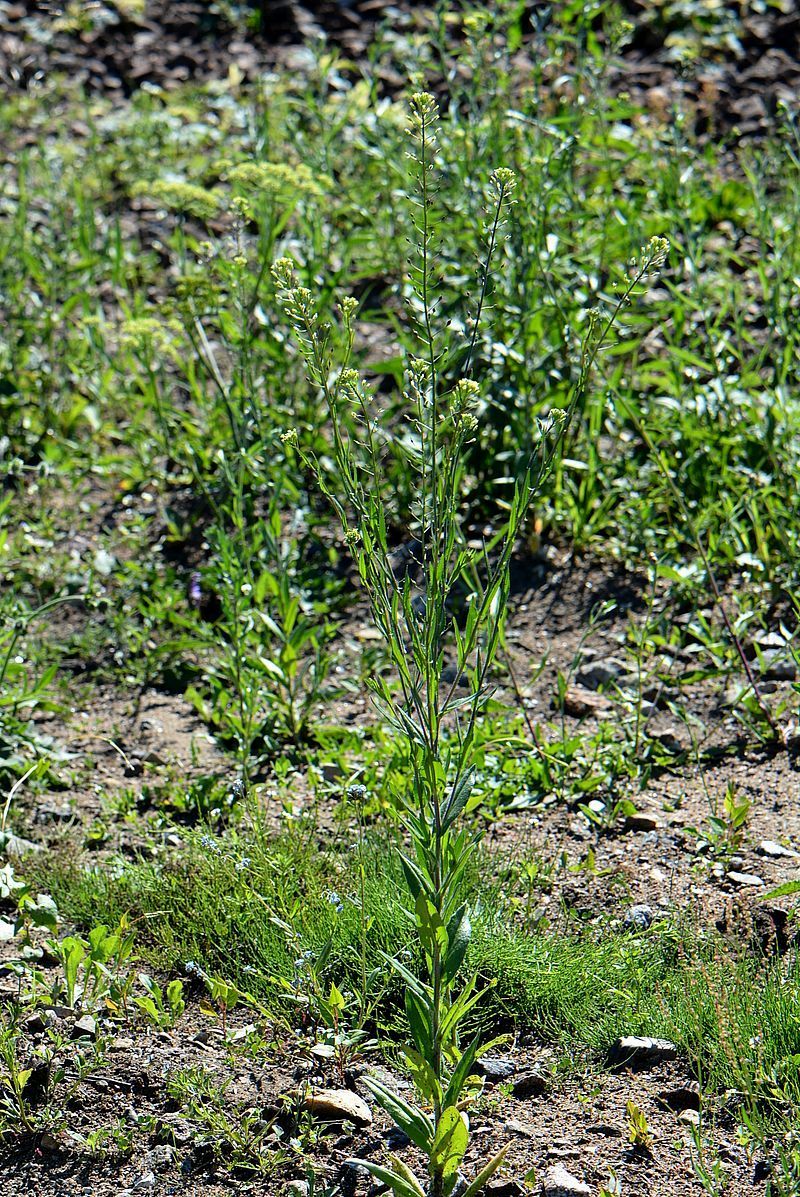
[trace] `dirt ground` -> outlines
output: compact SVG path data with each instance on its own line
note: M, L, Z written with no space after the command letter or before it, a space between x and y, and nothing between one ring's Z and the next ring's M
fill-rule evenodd
M0 81L8 88L35 89L60 74L91 91L126 97L144 85L173 88L189 83L234 77L248 82L275 68L302 69L311 62L311 46L325 39L355 63L356 71L381 23L389 21L394 32L423 33L432 27L432 6L412 0L309 0L263 0L261 7L231 6L240 18L232 22L224 5L211 5L202 0L147 0L140 12L135 5L102 3L85 6L91 17L82 23L68 5L48 0L0 0ZM698 133L752 137L764 134L783 101L792 106L800 88L800 13L786 2L782 8L748 3L738 5L739 22L713 46L690 43L686 53L680 52L681 21L665 22L657 16L661 8L644 0L625 0L621 13L633 23L633 32L619 53L620 63L612 72L613 85L667 120L676 106L685 107ZM522 78L536 50L536 32L547 6L531 0L522 22L528 38L516 62ZM389 92L404 88L403 64L388 58L379 69L379 79Z
M793 753L745 750L713 687L697 687L692 696L717 755L657 773L643 793L633 794L638 814L600 835L573 805L552 801L488 825L487 845L501 853L525 853L576 865L591 847L597 856L594 873L561 870L537 900L535 918L547 917L556 929L561 921L622 919L632 907L647 907L652 918L686 918L730 932L761 950L787 946L789 900L764 902L759 895L796 875L800 849L800 787ZM209 1029L191 1003L174 1032L139 1031L134 1039L113 1030L108 1066L79 1086L69 1106L78 1133L125 1113L148 1125L149 1133L124 1164L80 1156L62 1137L0 1162L2 1193L47 1197L243 1193L263 1195L282 1192L278 1177L243 1178L227 1175L196 1145L164 1088L169 1067L200 1064L232 1082L225 1101L259 1109L267 1121L308 1081L320 1088L341 1088L342 1080L314 1063L278 1030L271 1053L243 1060L232 1078L218 1030ZM640 1068L588 1068L578 1077L552 1073L553 1056L539 1045L521 1040L508 1050L502 1090L491 1082L473 1119L474 1141L466 1168L509 1142L507 1167L490 1192L500 1197L523 1193L518 1182L533 1169L540 1181L558 1164L595 1191L615 1171L628 1197L678 1197L703 1191L691 1165L698 1106L697 1083L679 1059L666 1058ZM72 685L73 713L66 726L47 725L71 756L76 786L46 802L32 800L16 832L50 847L77 845L109 796L172 777L226 769L225 759L184 699L152 689L129 695L78 676ZM616 658L629 613L642 603L638 581L597 562L578 562L555 549L519 571L509 632L514 671L533 721L552 719L555 674L583 671L585 685L569 692L600 706L601 717L614 717L610 700L592 688L592 670ZM376 1157L393 1132L377 1108L372 1125L358 1129L336 1122L327 1127L312 1150L318 1169L353 1197L374 1191L346 1162L351 1156ZM730 781L753 800L745 847L721 867L698 851L698 829ZM740 1144L723 1095L704 1111L704 1134L727 1171L730 1195L764 1193L765 1175ZM625 1105L630 1099L645 1113L655 1143L651 1153L630 1146ZM147 838L123 820L101 852L139 853ZM617 595L621 609L587 636L590 611L609 592ZM680 740L686 729L656 704L652 710L665 735ZM347 701L339 717L356 723L370 718L368 703ZM567 727L588 734L598 718L567 714ZM546 650L549 663L534 685L522 685ZM356 618L342 635L345 657L352 655ZM15 979L0 977L6 1001L13 998ZM357 1068L344 1081L361 1095ZM27 1037L32 1048L43 1030L36 1022Z

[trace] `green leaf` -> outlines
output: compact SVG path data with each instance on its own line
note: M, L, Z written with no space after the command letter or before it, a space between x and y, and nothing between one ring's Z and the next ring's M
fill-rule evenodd
M460 1197L477 1197L494 1174L500 1168L509 1149L508 1143L489 1161L462 1193Z
M364 1085L373 1095L376 1101L401 1129L408 1135L412 1142L424 1152L430 1155L434 1132L433 1122L423 1111L413 1106L402 1097L388 1089L374 1078L369 1076L364 1078Z
M35 903L26 906L25 914L35 926L55 930L58 924L58 914L56 904L50 895L39 893Z
M398 974L405 982L408 987L421 998L427 997L425 985L409 971L404 964L395 957L391 957L385 953L380 953L386 961Z
M417 897L415 903L415 908L417 923L423 948L430 957L433 953L434 947L437 941L441 952L447 951L447 934L439 913L434 904L421 892Z
M438 1124L429 1162L429 1171L432 1177L442 1177L446 1182L455 1176L468 1146L469 1134L465 1116L453 1105L444 1109Z
M417 1051L407 1047L403 1052L403 1056L406 1061L413 1080L418 1091L427 1102L433 1103L436 1098L441 1104L442 1094L441 1085L430 1063Z
M773 899L781 897L793 895L800 892L800 879L781 884L763 896L764 899Z
M430 1013L425 1002L415 993L411 989L407 989L405 995L405 1008L412 1036L417 1047L422 1057L428 1059L432 1053L432 1030Z
M443 1100L445 1106L453 1105L457 1103L466 1081L470 1074L480 1048L480 1031L464 1051L450 1078Z
M364 1168L379 1181L386 1186L398 1197L425 1197L422 1187L413 1175L411 1180L400 1174L370 1161L353 1158L346 1162Z
M464 904L455 913L447 924L447 936L448 944L444 960L444 980L449 984L455 978L464 960L468 947L471 935L471 925L466 904Z
M471 766L462 776L454 786L442 809L441 815L442 827L445 831L454 823L468 802L473 787L475 776L475 768Z

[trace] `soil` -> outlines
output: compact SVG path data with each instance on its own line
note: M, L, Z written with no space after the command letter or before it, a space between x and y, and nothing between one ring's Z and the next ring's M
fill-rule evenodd
M366 55L377 28L388 23L394 31L423 32L432 27L432 5L411 0L261 0L260 6L210 4L205 0L144 0L144 4L103 2L72 6L52 0L0 0L0 82L8 89L36 90L60 75L90 92L127 97L143 85L168 89L228 77L250 82L277 66L302 71L313 59L308 46L328 41L356 63ZM763 135L773 124L781 103L792 105L800 87L800 14L785 3L784 8L746 3L726 8L734 20L732 29L716 42L695 35L682 50L680 18L664 19L661 8L645 0L627 0L621 7L634 28L611 75L613 85L644 104L656 117L670 122L677 107L684 109L698 134L750 137ZM526 41L517 58L522 78L537 52L537 29L547 15L544 4L531 0L525 11ZM401 64L386 61L377 74L387 91L405 87Z
M690 691L691 711L709 726L708 745L716 751L660 770L634 799L638 815L599 834L576 807L548 799L488 825L486 843L501 862L511 854L562 862L526 917L549 920L554 930L573 922L620 922L633 905L648 905L654 918L691 918L701 927L716 927L758 953L785 950L791 937L790 900L763 901L765 891L797 875L800 849L800 782L793 753L746 747L710 682ZM343 1079L313 1062L306 1049L277 1029L271 1051L231 1062L218 1029L199 1012L197 993L174 1031L133 1030L100 1020L100 1033L109 1036L107 1064L79 1086L69 1108L71 1129L82 1136L132 1110L147 1129L131 1156L87 1157L63 1135L17 1150L12 1143L0 1170L3 1193L63 1197L145 1192L157 1194L279 1193L292 1168L291 1157L275 1176L253 1176L216 1166L210 1151L188 1142L185 1120L165 1090L167 1070L201 1064L229 1084L224 1101L278 1115L310 1082L317 1087L358 1087L358 1066ZM638 1070L608 1070L588 1063L582 1075L554 1073L552 1056L536 1043L518 1042L509 1053L515 1069L510 1085L533 1072L546 1078L522 1098L490 1084L473 1121L475 1136L467 1169L509 1141L507 1194L517 1193L510 1180L560 1164L595 1189L613 1171L623 1180L625 1194L686 1195L703 1191L693 1171L692 1111L697 1104L697 1084L680 1058ZM81 675L71 683L72 715L66 722L41 721L69 752L74 784L51 800L23 799L14 831L42 845L75 851L113 794L132 790L135 809L147 809L142 790L173 778L215 772L224 777L230 766L184 698L151 688L130 695ZM508 639L522 700L537 724L561 717L553 709L556 676L598 666L618 656L631 613L642 612L642 580L601 562L576 560L552 548L517 567ZM361 1131L337 1123L325 1129L311 1152L320 1171L359 1197L370 1190L345 1167L350 1156L379 1159L393 1132L377 1109L373 1126ZM705 1110L714 1151L725 1167L732 1194L764 1194L766 1177L737 1141L735 1124L721 1095ZM722 863L697 850L711 808L732 782L753 805L740 851ZM110 821L110 839L88 857L96 864L108 853L136 854L153 848L153 830L123 818ZM653 1139L652 1151L632 1147L628 1132L627 1101L644 1111ZM352 663L363 621L351 614L342 637L343 661ZM359 723L371 718L369 705L349 701L327 716ZM587 716L564 715L566 729L588 735L597 727L597 710ZM679 742L687 731L669 712L654 708L665 735ZM616 596L618 610L587 633L595 603ZM16 980L0 976L0 999L12 1001ZM312 786L298 778L298 803L314 803ZM549 662L535 684L524 684L546 650ZM180 844L180 828L163 833L163 849ZM586 686L578 694L604 705L611 699ZM592 848L595 869L570 871ZM764 855L764 842L783 845L787 856ZM26 1035L22 1056L39 1041L35 1032ZM761 882L743 884L730 874L755 875ZM620 718L615 705L601 711L601 718ZM280 1113L286 1135L298 1129ZM322 809L320 830L334 826ZM67 1030L77 1016L63 1010ZM230 1025L242 1029L244 1015Z

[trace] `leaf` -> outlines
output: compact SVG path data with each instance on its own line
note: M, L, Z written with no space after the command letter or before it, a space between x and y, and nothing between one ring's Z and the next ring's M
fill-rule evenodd
M438 1124L429 1162L429 1171L432 1177L441 1177L446 1181L455 1176L468 1146L469 1134L465 1116L453 1105L444 1109Z
M466 904L464 904L455 913L447 924L447 936L448 944L444 959L444 979L449 985L456 976L464 960L468 947L471 935L471 925Z
M405 995L405 1008L412 1036L417 1047L423 1058L429 1058L432 1053L432 1033L431 1020L428 1009L421 998L409 988Z
M510 1146L508 1143L490 1160L461 1194L461 1197L477 1197L488 1182L502 1164Z
M394 1093L372 1077L365 1077L364 1083L380 1106L423 1152L429 1155L433 1141L434 1129L431 1119L421 1110L413 1106L402 1097Z
M401 961L382 952L381 955L386 961L399 975L406 983L409 988L420 997L426 997L426 990L424 984L409 971Z
M773 899L781 897L793 895L800 892L800 879L783 884L772 890L763 896L764 899Z
M404 1048L403 1054L415 1085L418 1091L427 1102L433 1103L435 1098L442 1104L442 1092L441 1085L431 1065L419 1052L409 1048Z
M456 1104L477 1057L480 1047L480 1031L464 1051L452 1074L444 1095L443 1104L447 1106Z
M396 1197L424 1197L424 1190L414 1177L412 1181L398 1173L370 1161L353 1158L346 1163L364 1168L384 1185L391 1189Z
M415 903L415 909L420 938L424 950L431 956L436 942L443 953L447 948L447 934L440 915L435 906L424 894L420 893L417 897Z
M442 828L446 831L456 820L466 805L473 787L475 776L475 768L471 766L454 785L450 794L443 807L441 814Z
M39 893L35 903L26 907L25 914L35 926L55 930L58 923L58 914L56 904L50 895Z

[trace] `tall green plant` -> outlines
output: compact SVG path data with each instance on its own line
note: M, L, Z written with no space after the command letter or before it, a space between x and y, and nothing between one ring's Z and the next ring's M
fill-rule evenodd
M414 797L401 814L410 849L401 857L406 884L404 905L419 942L423 965L418 975L398 959L390 961L405 984L407 1016L413 1045L404 1052L420 1100L414 1105L373 1079L368 1083L377 1101L427 1156L429 1177L425 1184L394 1156L391 1169L370 1162L364 1165L399 1197L447 1197L454 1191L469 1140L468 1105L480 1087L474 1064L488 1046L478 1035L463 1045L464 1024L483 995L476 976L465 969L471 929L462 883L480 836L467 817L478 803L473 793L476 722L490 694L490 670L499 646L509 595L509 563L531 503L546 482L574 414L581 407L595 357L617 314L647 273L662 262L667 243L656 241L645 250L613 312L604 320L593 312L579 363L578 380L565 410L554 410L532 430L526 465L515 483L504 526L478 549L468 540L462 520L462 484L466 449L478 427L479 384L469 376L477 331L491 283L492 258L513 193L514 175L502 168L493 172L480 294L467 345L455 347L465 375L447 391L441 380L454 351L437 330L434 196L438 110L432 96L420 92L410 98L416 246L409 277L412 316L417 325L420 352L408 362L404 430L392 439L383 427L373 395L353 367L355 299L342 300L340 332L321 320L312 292L298 283L293 263L283 258L272 269L311 378L324 397L331 427L333 468L304 447L296 430L285 435L335 509L396 674L396 684L379 677L371 680L377 708L408 745ZM398 571L389 536L392 507L387 465L390 453L399 454L416 481L412 531L416 546L409 569ZM503 1161L501 1150L462 1191L464 1197L476 1195Z

